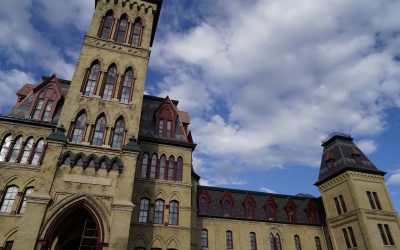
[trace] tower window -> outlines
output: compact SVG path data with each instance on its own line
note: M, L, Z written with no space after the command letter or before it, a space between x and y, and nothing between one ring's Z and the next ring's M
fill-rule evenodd
M154 179L156 177L157 165L157 155L155 154L154 153L151 160L150 171L150 178Z
M175 164L174 157L172 156L169 157L168 166L168 180L174 180L174 166Z
M159 199L155 201L154 216L153 223L156 224L161 224L163 223L164 209L164 201L160 199Z
M139 47L141 43L142 31L142 27L143 29L140 18L139 18L135 20L133 27L131 41L131 45L135 47Z
M143 156L142 163L141 173L141 177L144 178L147 176L148 161L149 156L146 152Z
M227 199L225 199L223 203L223 216L226 217L230 217L231 215L231 202Z
M83 85L84 91L83 90L83 95L88 96L93 96L94 92L95 94L96 86L98 81L100 69L99 63L98 62L94 62L94 64L92 64L90 68L87 72L88 75L85 77L86 79Z
M6 161L7 156L10 149L11 144L13 139L13 136L11 135L9 135L5 137L1 146L0 157L0 161Z
M167 166L166 160L166 156L164 155L162 155L160 159L160 162L159 166L160 164L159 174L158 178L161 179L166 179L165 176L167 171L166 170L166 164Z
M148 222L149 204L149 200L145 198L142 198L140 202L139 213L139 217L138 221L142 223L146 223Z
M252 231L249 235L250 246L250 250L257 250L256 234L253 232Z
M199 214L202 215L207 215L207 208L208 204L206 199L207 198L204 197L200 198L199 203Z
M170 201L169 214L169 225L178 225L179 211L179 203L176 201L172 201L171 203Z
M384 245L395 245L392 235L390 231L389 225L385 224L384 225L380 224L378 224L378 229L379 231Z
M232 231L228 230L227 232L226 230L226 248L229 249L233 249L233 238Z
M375 202L378 209L381 210L382 210L382 209L378 196L376 192L372 192L374 199Z
M176 181L182 181L183 171L183 159L180 157L178 157L176 165Z
M126 32L128 25L128 23L126 15L123 15L120 20L118 26L117 33L116 31L115 41L119 43L123 43L125 42Z
M344 228L342 230L346 244L347 248L350 248L357 247L357 243L356 240L352 227L348 227L346 228L348 229Z
M32 193L33 191L33 187L30 187L26 189L23 196L23 200L19 210L19 214L23 214L25 211L26 206L27 202L26 195L28 195Z
M94 131L92 139L91 144L94 145L100 146L103 145L105 131L106 129L106 121L104 116L102 116L98 118L96 122Z
M204 248L208 248L208 231L206 229L202 229L201 232L201 247Z
M3 213L11 213L16 197L18 193L18 187L16 186L8 186L6 190L3 198L1 204L0 212Z
M297 235L295 235L294 238L295 246L296 250L301 250L301 246L300 237Z
M87 117L85 112L83 112L77 117L74 125L73 130L71 141L75 143L79 143L79 142L83 141L86 127L86 117Z
M315 238L316 250L322 250L321 241L320 243L320 239L317 235Z
M126 104L130 102L132 98L133 80L133 73L132 69L128 69L125 73L124 76L121 90L120 91L120 102L122 103L126 103Z
M122 118L118 119L115 125L113 135L111 146L113 148L121 148L124 140L125 131L125 127L124 120L125 119Z
M113 24L114 20L113 16L113 12L112 11L108 11L105 17L103 17L102 24L100 28L99 34L100 38L105 39L109 39L110 37Z
M106 75L105 80L105 84L104 84L102 97L105 101L106 100L110 101L113 96L114 87L117 76L117 70L115 66L113 64L109 69Z
M347 208L345 203L343 195L339 195L338 197L334 197L334 200L338 215L343 214L341 213L345 213L347 212Z

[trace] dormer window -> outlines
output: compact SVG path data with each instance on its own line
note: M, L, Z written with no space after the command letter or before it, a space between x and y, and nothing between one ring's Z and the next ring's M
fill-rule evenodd
M293 200L289 198L287 205L285 208L288 217L288 221L291 222L297 222L297 218L296 211L297 207Z
M232 213L233 201L233 199L229 192L225 192L223 196L220 201L222 210L222 216L225 217L231 217Z
M128 25L127 17L125 13L123 16L122 15L118 24L118 26L115 37L115 41L119 43L124 43L125 41L126 33Z
M51 121L52 119L52 115L54 112L55 108L55 104L58 98L55 90L51 87L50 87L41 91L37 96L38 98L33 108L31 118L36 120Z
M310 199L305 210L306 215L310 224L315 224L316 222L316 207L313 201L311 200Z
M272 221L276 221L277 219L277 205L274 200L272 196L269 196L264 206L263 206L264 208L267 220Z
M326 156L325 157L325 161L327 164L329 169L333 167L335 162L335 159L331 152L327 152Z
M244 199L243 204L245 216L248 219L254 219L254 218L255 212L254 214L255 206L255 201L253 197L252 197L250 193L247 193L245 200Z
M138 17L135 21L133 27L132 25L132 30L131 45L134 47L139 47L141 44L142 32L143 28L141 23L141 19L139 18Z
M113 13L110 9L103 18L102 21L102 23L99 30L99 37L103 39L109 39L110 37L113 24L114 20Z

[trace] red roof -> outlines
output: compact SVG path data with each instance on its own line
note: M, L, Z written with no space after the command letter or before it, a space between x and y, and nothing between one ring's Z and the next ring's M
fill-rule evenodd
M21 89L16 92L17 96L24 96L24 97L26 96L34 89L35 85L33 84L25 84Z

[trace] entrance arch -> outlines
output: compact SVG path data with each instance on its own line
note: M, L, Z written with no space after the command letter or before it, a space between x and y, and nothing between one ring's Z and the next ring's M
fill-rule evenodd
M101 250L104 245L103 241L104 237L104 229L101 217L100 217L98 212L88 203L84 201L80 201L70 206L57 216L57 217L51 224L47 230L45 237L46 246L41 248L44 250Z

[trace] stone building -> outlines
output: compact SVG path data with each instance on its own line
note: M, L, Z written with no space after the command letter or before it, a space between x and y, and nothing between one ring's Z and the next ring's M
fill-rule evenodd
M17 92L18 101L7 115L0 116L0 249L66 249L130 249L134 250L239 249L377 249L400 249L400 233L399 220L384 183L384 174L359 149L349 136L335 134L324 141L319 179L315 184L321 192L321 198L300 194L295 196L201 186L192 166L192 153L196 146L189 130L190 121L188 113L178 109L178 101L143 94L147 67L162 4L162 0L95 0L96 8L71 81L60 79L55 76L44 77L41 83L35 85L27 84Z

